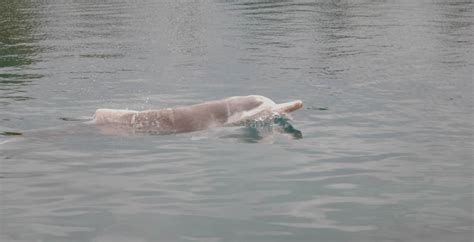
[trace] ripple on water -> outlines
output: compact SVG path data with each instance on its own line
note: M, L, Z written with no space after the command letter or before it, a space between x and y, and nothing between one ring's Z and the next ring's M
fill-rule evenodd
M6 1L0 4L0 169L2 229L0 241L358 241L470 241L472 237L472 65L472 3L468 1L220 1L147 1L137 4L133 1ZM98 107L126 108L139 110L187 105L232 95L263 94L279 102L302 98L306 108L294 113L292 127L305 136L291 138L292 131L251 127L224 128L177 135L129 134L106 136L90 126L59 118L90 116Z

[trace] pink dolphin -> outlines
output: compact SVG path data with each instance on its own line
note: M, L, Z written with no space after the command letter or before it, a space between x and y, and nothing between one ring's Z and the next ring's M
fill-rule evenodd
M224 99L206 102L189 106L152 110L139 111L108 109L96 109L94 121L99 128L105 128L116 125L141 130L151 131L161 133L175 133L195 131L200 130L217 127L235 125L241 124L246 121L264 117L269 117L276 114L280 115L284 115L299 109L303 106L302 101L299 100L278 104L266 97L257 95L252 95L248 96L239 96L229 97Z

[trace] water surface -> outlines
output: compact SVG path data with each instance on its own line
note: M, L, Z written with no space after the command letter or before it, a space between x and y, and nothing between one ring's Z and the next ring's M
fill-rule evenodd
M378 241L472 241L474 221L473 214L473 3L469 1L113 1L46 1L2 0L0 13L0 241ZM236 95L262 94L278 102L302 99L306 107L294 113L292 125L302 132L302 140L267 129L259 131L238 127L162 136L142 134L110 136L80 122L68 122L60 118L90 116L97 108L146 109L190 104Z

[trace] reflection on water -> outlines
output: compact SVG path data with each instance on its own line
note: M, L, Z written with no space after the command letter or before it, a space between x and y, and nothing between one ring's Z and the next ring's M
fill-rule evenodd
M302 132L298 129L294 128L290 121L289 117L280 115L274 115L274 116L253 120L249 120L245 121L242 125L243 127L237 130L236 129L236 133L228 135L220 136L222 138L230 138L235 139L242 142L249 143L274 143L278 137L274 137L278 134L285 136L291 139L299 139L303 138Z
M0 241L371 241L471 241L474 221L472 208L473 114L473 3L469 1L378 1L363 0L317 1L108 1L21 1L3 0L0 11ZM272 125L227 128L172 135L103 135L92 126L60 117L88 117L99 107L139 110L180 106L228 96L262 94L280 102L302 98L306 107L294 113L294 120L273 120Z
M33 61L33 57L38 50L38 47L34 45L36 41L35 36L36 28L38 28L38 24L35 20L34 13L31 9L33 7L29 1L8 1L2 4L0 9L2 13L0 16L1 28L2 35L0 37L0 42L2 45L0 49L0 54L2 58L0 60L0 67L14 67L31 64Z
M1 4L0 9L0 95L0 104L6 105L12 101L23 101L31 99L22 86L27 85L43 76L29 71L25 71L24 66L30 65L37 59L36 56L40 50L37 44L38 39L37 30L39 24L36 20L35 13L32 9L35 5L29 1L6 1Z

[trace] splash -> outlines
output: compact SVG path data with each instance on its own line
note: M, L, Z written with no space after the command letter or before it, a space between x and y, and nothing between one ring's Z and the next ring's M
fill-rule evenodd
M241 123L241 125L247 128L256 132L261 132L265 131L267 132L271 132L275 129L284 133L289 134L295 139L299 139L303 137L301 131L294 128L292 124L290 123L291 119L288 115L275 113L271 115L250 120L246 120Z

